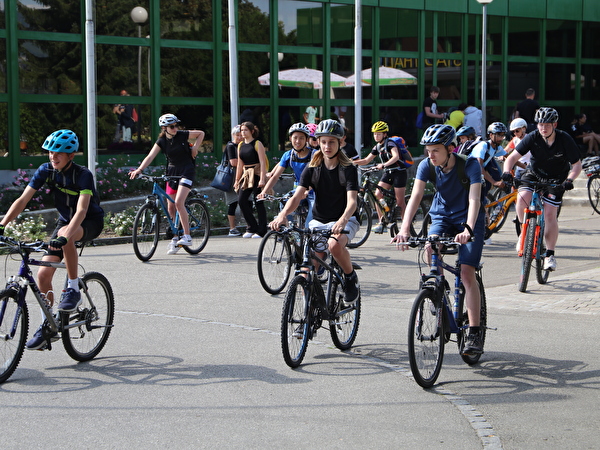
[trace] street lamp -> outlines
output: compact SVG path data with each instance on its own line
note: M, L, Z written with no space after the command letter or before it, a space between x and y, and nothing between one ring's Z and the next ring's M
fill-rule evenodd
M482 15L482 46L481 79L481 96L482 118L482 133L486 132L486 93L486 87L487 83L486 74L486 65L487 43L487 5L491 3L494 0L477 0L478 3L482 4L483 8Z
M130 14L131 18L138 26L138 37L141 38L142 36L142 26L148 19L148 12L144 7L138 6L132 9ZM142 46L138 46L138 100L142 95L141 67L142 59ZM141 140L141 111L138 103L138 117L137 126L138 144Z

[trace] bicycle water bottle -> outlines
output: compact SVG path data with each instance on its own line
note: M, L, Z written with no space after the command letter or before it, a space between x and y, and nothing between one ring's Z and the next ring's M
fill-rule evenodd
M381 198L379 201L380 204L382 209L384 212L388 212L390 209L386 202L384 198Z

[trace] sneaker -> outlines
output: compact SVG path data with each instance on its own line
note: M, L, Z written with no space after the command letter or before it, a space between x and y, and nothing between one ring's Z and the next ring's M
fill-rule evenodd
M483 347L479 333L475 334L469 334L466 338L464 347L462 353L464 355L475 355L483 353Z
M230 230L228 234L229 237L237 237L242 235L242 233L236 228L234 228Z
M192 245L193 242L191 236L187 235L185 235L175 243L177 244L175 245L182 246L188 246Z
M247 232L242 235L243 238L252 238L252 237L254 234L255 233Z
M486 239L484 241L485 246L486 245L491 245L492 243L492 239L490 238Z
M173 239L168 245L167 254L170 255L176 254L180 249L182 247L177 246L177 241L173 241Z
M556 260L554 255L550 255L552 256L545 257L543 270L552 271L556 270L557 265Z
M34 334L32 338L26 343L26 349L31 350L44 350L47 348L48 338L52 343L59 339L58 337L58 333L50 331L47 320L46 319Z
M372 228L372 230L374 233L383 234L385 226L380 222Z
M68 288L64 290L61 297L61 301L58 307L58 311L67 312L71 312L76 310L78 306L80 306L82 302L81 296L81 292L77 291L72 288Z
M251 237L251 238L256 239L262 239L262 236L256 233L254 233Z
M346 277L345 288L344 290L345 294L345 298L344 300L345 306L350 306L354 304L358 299L360 295L360 288L356 272L353 273L350 277Z

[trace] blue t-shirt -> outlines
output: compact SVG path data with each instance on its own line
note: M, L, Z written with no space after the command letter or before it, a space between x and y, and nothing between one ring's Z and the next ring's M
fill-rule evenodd
M291 168L294 174L295 180L294 187L297 187L302 173L304 169L310 161L314 152L312 148L307 157L300 159L296 151L292 149L284 153L278 165L284 168Z
M502 146L498 146L495 150L488 141L483 141L475 146L469 156L475 158L482 158L484 167L494 158L500 156L506 155L507 153Z
M440 167L435 167L435 183L436 190L431 207L429 211L432 221L441 220L454 224L466 223L469 203L468 198L470 193L462 186L457 173L457 168L456 163L449 173L444 173ZM470 180L470 184L482 184L482 175L479 163L476 159L468 158L465 164L465 176ZM417 169L416 179L424 181L431 181L430 177L429 158L425 158L419 165ZM480 214L484 213L483 208L480 208Z

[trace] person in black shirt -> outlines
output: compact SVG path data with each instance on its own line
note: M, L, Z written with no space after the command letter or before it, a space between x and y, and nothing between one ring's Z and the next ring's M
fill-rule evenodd
M539 103L534 99L535 95L535 89L529 88L526 92L526 99L518 103L516 109L515 114L515 118L523 118L528 124L527 132L530 132L536 129L534 118L536 112L540 107Z

